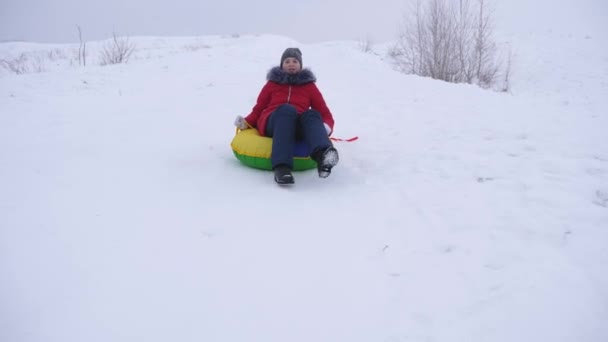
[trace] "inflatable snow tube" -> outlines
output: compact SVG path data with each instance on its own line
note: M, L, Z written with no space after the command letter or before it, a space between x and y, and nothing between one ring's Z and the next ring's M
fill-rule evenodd
M244 130L238 130L231 143L231 147L237 159L249 167L266 170L272 170L271 160L272 138L261 136L256 129L248 129ZM309 156L308 148L304 142L296 142L294 149L294 160L293 171L306 170L316 168L316 163Z

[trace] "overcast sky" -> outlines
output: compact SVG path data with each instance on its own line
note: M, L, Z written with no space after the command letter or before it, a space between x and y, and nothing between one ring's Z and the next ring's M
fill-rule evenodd
M111 35L114 29L118 35L167 35L250 34L270 33L288 36L304 43L365 37L379 42L394 39L403 8L404 0L306 0L300 1L258 0L61 0L0 0L0 40L20 40L59 43L78 42L76 24L81 26L85 40L105 39Z
M304 43L334 40L370 39L373 43L395 40L408 0L304 0L300 1L256 0L0 0L0 41L15 40L55 43L78 42L76 25L80 25L83 31L83 39L87 41L105 39L111 36L114 30L118 35L139 36L179 36L227 34L258 34L271 33L290 37ZM573 30L597 31L607 31L608 0L490 0L495 6L499 29L504 28L529 32L536 30L559 29L569 32ZM550 27L537 27L538 15L553 17L555 24ZM552 21L542 20L546 24Z

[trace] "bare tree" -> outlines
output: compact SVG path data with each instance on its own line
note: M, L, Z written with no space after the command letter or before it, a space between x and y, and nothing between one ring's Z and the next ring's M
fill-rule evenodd
M447 69L448 69L446 57L449 51L450 39L450 30L445 28L452 26L450 19L446 12L446 9L441 0L434 0L430 2L429 14L429 19L427 31L430 36L431 49L429 57L426 59L427 67L431 77L437 79L449 80L447 73Z
M491 14L486 0L477 0L472 4L470 0L459 0L457 4L444 0L412 0L410 9L406 13L401 31L398 37L397 42L389 52L398 69L404 72L455 83L474 83L485 88L492 87L497 81L501 67L497 59L497 50L496 45L492 40L492 32L493 28Z
M401 29L395 46L390 49L389 54L396 63L396 65L402 72L425 76L430 76L424 67L424 56L426 56L428 35L425 32L425 23L423 22L422 5L422 0L418 0L414 3L410 2L411 7L405 14L403 18L404 25Z
M82 33L81 29L79 25L77 25L77 29L78 29L80 43L79 47L78 56L79 65L84 66L86 66L86 42L83 42L82 37Z
M129 41L129 37L117 37L115 33L113 33L113 39L109 42L104 45L101 55L101 65L115 64L126 63L131 55L135 49L135 44Z
M490 87L495 84L499 68L495 58L496 52L496 46L491 38L493 30L493 26L490 13L486 8L486 4L485 0L478 0L479 13L477 18L478 24L474 34L475 34L475 58L476 76L478 84L483 87L486 88Z
M459 74L456 81L461 82L472 83L474 79L474 68L471 62L472 48L473 47L472 40L473 21L471 13L469 0L459 0L457 20L456 26L458 30L456 40L456 53L458 60L459 70Z

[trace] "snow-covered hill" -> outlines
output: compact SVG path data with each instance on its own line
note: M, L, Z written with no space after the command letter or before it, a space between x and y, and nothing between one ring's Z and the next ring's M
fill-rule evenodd
M48 51L55 51L56 63L46 65L46 72L0 75L0 340L5 341L572 341L598 342L608 340L608 249L608 152L606 104L608 54L583 36L570 37L579 49L556 55L558 38L545 45L518 45L518 63L511 95L398 74L381 55L360 52L355 41L305 45L284 36L242 36L133 38L139 49L128 64L100 68L92 59L86 68L69 64L78 45L0 44L0 56L15 57L34 50L49 64ZM296 185L288 189L276 187L270 173L246 168L235 159L229 145L234 133L233 118L250 112L269 68L278 63L281 52L290 45L302 48L305 67L310 67L336 119L335 137L359 136L358 142L336 142L342 159L329 179L319 179L314 171L295 173Z

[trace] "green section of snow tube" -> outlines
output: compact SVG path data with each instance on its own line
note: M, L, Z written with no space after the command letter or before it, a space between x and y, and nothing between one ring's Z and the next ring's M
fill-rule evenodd
M244 164L250 167L258 169L267 170L272 170L271 160L268 158L257 157L240 154L233 150L235 157ZM316 162L309 158L300 158L296 157L294 160L293 171L301 171L316 168Z

